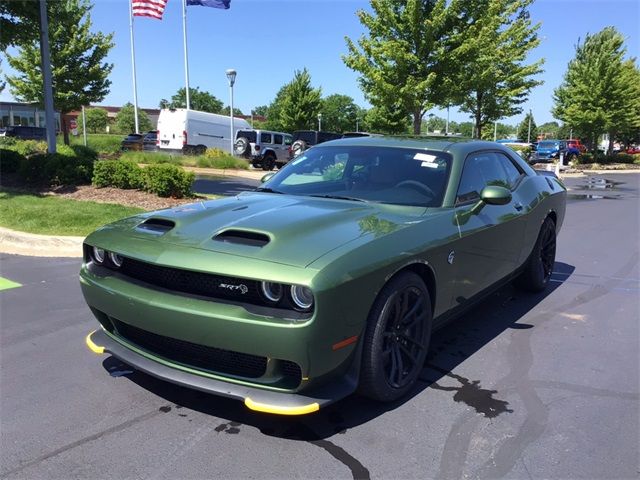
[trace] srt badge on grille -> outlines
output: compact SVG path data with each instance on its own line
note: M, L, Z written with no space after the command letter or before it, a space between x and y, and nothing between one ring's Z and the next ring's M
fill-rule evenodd
M226 289L233 292L239 292L243 295L247 293L248 293L249 290L247 286L243 284L237 285L222 283L220 285L219 283L219 288Z

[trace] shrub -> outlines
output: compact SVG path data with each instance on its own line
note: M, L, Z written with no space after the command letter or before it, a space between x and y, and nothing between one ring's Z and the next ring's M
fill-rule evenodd
M112 186L113 182L113 178L116 166L117 161L111 160L102 160L95 163L94 168L94 172L92 180L92 184L97 187L100 188Z
M169 164L155 164L147 167L143 170L144 186L144 190L162 197L170 197L181 198L185 196L192 196L191 186L195 178L195 174L191 172L187 172L175 165Z
M224 157L228 157L229 153L221 149L217 148L207 148L204 154L205 157L212 159Z
M19 177L26 183L31 184L62 185L77 185L90 183L93 172L93 159L60 153L53 154L37 154L22 158L19 165L18 172Z
M595 160L592 153L586 153L580 156L579 164L588 164L596 162L603 165L618 163L627 164L632 164L637 156L631 155L624 153L618 153L610 155L604 154L598 154Z
M0 148L0 174L10 173L14 173L18 171L19 166L21 162L25 160L25 157L16 151L2 148Z
M10 137L2 137L0 145L4 148L15 151L24 156L40 153L46 153L47 149L47 143L42 141L28 140L22 140Z
M86 147L83 145L71 145L71 148L76 156L95 161L98 159L98 153L94 149L90 147Z
M115 166L112 179L112 186L123 189L138 189L142 188L144 184L143 177L143 171L135 162L128 160L120 160L113 162Z

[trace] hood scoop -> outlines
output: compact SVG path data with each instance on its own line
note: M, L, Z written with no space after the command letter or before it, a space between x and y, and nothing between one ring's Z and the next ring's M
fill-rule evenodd
M169 231L175 227L175 221L159 218L150 218L136 227L138 230L154 234L161 235Z
M263 233L251 231L232 229L221 232L212 238L213 240L225 243L257 247L261 248L270 242L270 237Z

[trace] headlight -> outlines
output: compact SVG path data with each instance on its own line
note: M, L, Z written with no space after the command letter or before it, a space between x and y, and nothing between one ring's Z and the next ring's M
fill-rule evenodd
M123 263L123 257L115 253L111 252L109 252L108 256L113 265L117 267L121 267Z
M103 263L105 259L105 250L101 248L95 247L93 247L93 259L99 264L103 264Z
M313 304L314 300L313 294L311 290L307 287L295 285L291 287L291 296L294 303L298 308L305 310L310 309Z
M261 289L262 293L266 299L270 301L275 303L279 302L282 298L283 292L283 288L282 284L270 282L261 282Z

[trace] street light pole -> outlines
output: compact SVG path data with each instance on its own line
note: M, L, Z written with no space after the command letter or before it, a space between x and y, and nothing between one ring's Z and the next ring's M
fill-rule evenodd
M234 150L234 114L233 99L234 101L233 92L233 88L237 74L236 70L232 69L226 69L226 75L229 83L230 91L230 151L233 156Z
M527 143L530 143L531 129L532 114L530 108L529 113L528 131Z
M321 125L322 119L322 113L318 113L317 117L318 119L318 130L321 131L322 129Z
M495 121L494 124L494 137L493 141L496 142L497 138L497 121Z
M52 79L50 54L48 28L48 19L46 5L46 0L40 0L40 36L41 58L43 77L44 100L45 112L45 123L47 135L47 149L48 153L56 153L56 130L54 104L53 100Z

